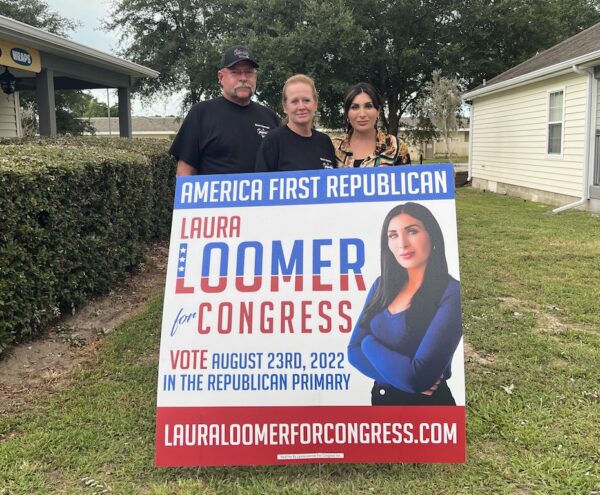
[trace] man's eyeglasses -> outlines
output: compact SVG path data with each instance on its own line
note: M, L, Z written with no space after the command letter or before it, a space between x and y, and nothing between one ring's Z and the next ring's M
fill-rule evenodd
M238 69L227 69L228 72L233 76L237 78L244 76L244 77L248 78L252 77L256 75L256 69L252 68L253 69L246 69L242 70Z

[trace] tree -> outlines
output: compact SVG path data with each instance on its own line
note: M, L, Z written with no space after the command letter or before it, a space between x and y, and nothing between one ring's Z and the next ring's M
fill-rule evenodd
M439 65L448 33L444 8L448 3L438 0L339 0L331 2L319 2L315 0L295 1L255 0L246 3L239 34L260 49L262 63L259 84L261 97L274 108L279 108L283 81L295 72L303 72L315 78L320 94L321 124L340 128L343 124L342 105L344 94L351 85L360 81L371 82L380 92L385 103L385 111L382 115L383 124L391 134L397 134L400 119L411 107L419 96L428 74Z
M47 3L42 0L0 0L0 14L28 24L63 36L77 26L76 22L61 16L50 9ZM81 134L85 132L90 132L94 129L88 123L77 118L81 105L86 101L85 94L80 91L55 91L55 98L57 133ZM20 94L20 98L23 120L23 128L29 133L37 133L37 104L34 93L27 91Z
M56 120L58 133L63 134L81 135L87 132L91 133L95 132L93 126L87 121L80 118L87 107L90 96L82 91L55 91Z
M55 91L55 105L57 129L59 134L63 134L80 135L86 133L93 133L95 128L87 121L81 119L91 96L81 91ZM37 118L38 113L37 102L32 94L21 94L20 100L21 106L21 122L24 136L31 136L35 135L39 132Z
M86 106L81 115L81 117L91 118L94 117L108 117L108 105L105 103L96 99L96 98L91 96ZM110 110L110 117L118 117L118 105L111 105Z
M348 0L352 6L356 21L367 35L357 58L359 70L355 77L372 83L380 91L388 110L383 116L384 123L389 133L396 135L401 117L411 111L422 92L429 75L434 69L445 66L444 56L447 46L451 44L453 32L450 25L447 1L437 0Z
M548 0L541 2L526 0L456 0L452 8L453 15L452 24L455 31L455 39L448 51L448 66L464 80L465 86L473 87L496 76L542 51L600 21L599 0Z
M417 105L417 109L420 115L430 120L439 130L445 142L447 156L451 157L451 140L452 134L456 132L458 128L458 120L460 116L460 110L462 102L462 95L460 89L460 81L456 78L449 78L442 76L440 70L434 70L432 74L432 79L425 84L423 97Z
M40 28L59 35L64 36L70 31L77 27L77 23L58 14L50 9L46 2L42 0L0 0L0 14L7 17L23 22L35 27Z
M430 119L422 115L416 115L416 120L411 124L404 124L408 132L402 134L402 139L408 143L418 145L420 153L424 153L426 151L421 147L428 142L439 138L440 134L436 126L432 123Z
M113 8L105 28L119 31L121 35L122 55L138 63L154 68L160 72L159 78L141 80L134 90L144 98L183 90L185 94L183 105L187 106L220 93L216 74L222 50L234 44L246 44L257 52L260 64L259 97L276 110L280 110L281 88L286 78L297 72L305 72L315 77L320 82L323 121L329 123L332 117L338 124L340 119L339 103L348 85L347 78L340 77L341 72L349 73L352 63L351 57L339 57L346 47L354 44L350 53L356 52L359 36L348 29L349 15L342 0L324 3L313 0L301 2L286 0L176 0L166 3L161 0L120 0ZM335 100L334 109L328 103Z
M247 44L257 52L260 64L258 95L274 109L279 110L283 82L294 73L303 72L315 78L320 95L321 125L341 127L343 117L341 111L343 96L348 87L359 81L371 82L380 92L385 103L382 120L389 133L397 134L401 117L408 113L414 114L416 102L420 99L430 74L436 69L460 79L465 87L492 77L598 20L598 0L549 0L545 2L529 0L333 0L326 2L309 0L117 0L105 28L121 31L122 55L162 72L158 79L143 79L136 89L143 97L183 90L186 94L185 105L219 93L216 72L220 54L226 46L238 43Z
M152 68L160 72L159 78L144 78L140 80L134 90L143 97L165 94L181 91L185 92L184 104L189 105L200 101L203 96L210 96L219 92L216 74L220 53L220 43L228 29L224 0L175 0L168 2L161 0L122 0L115 3L110 14L110 19L103 25L106 30L116 30L120 32L120 42L123 47L121 55L135 62Z
M354 20L353 14L343 0L335 0L331 2L321 2L317 0L294 1L268 0L252 0L244 3L244 9L236 37L228 38L228 43L246 42L258 51L260 67L259 71L258 92L261 100L277 111L281 112L282 87L286 79L296 73L303 73L315 78L319 95L320 125L337 128L343 126L342 103L344 94L353 81L357 54L365 35Z

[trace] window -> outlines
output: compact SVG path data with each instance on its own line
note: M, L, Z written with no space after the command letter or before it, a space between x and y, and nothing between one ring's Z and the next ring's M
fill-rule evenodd
M564 90L560 90L548 93L548 127L547 154L558 155L562 154L563 117Z

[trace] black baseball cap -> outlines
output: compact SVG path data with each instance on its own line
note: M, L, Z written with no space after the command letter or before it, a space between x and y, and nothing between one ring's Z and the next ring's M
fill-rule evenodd
M251 50L246 47L242 45L235 45L226 50L223 55L220 64L220 68L228 68L241 61L247 61L251 63L255 68L258 68L258 64L256 58L254 54Z

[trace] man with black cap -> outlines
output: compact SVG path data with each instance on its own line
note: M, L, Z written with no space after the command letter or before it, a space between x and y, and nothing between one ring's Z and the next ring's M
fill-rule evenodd
M224 52L218 72L218 79L222 89L222 96L195 104L188 113L170 149L170 153L177 159L177 175L217 174L253 172L256 153L263 137L272 129L280 125L279 119L273 111L251 100L256 88L258 62L252 51L242 45L235 45Z

